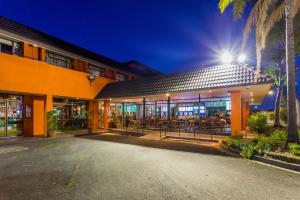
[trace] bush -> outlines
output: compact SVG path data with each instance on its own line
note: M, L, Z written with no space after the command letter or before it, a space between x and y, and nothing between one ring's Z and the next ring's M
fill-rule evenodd
M275 121L275 113L274 112L270 112L268 113L269 117L270 122L271 121Z
M245 158L249 159L250 158L254 155L256 154L256 149L254 145L252 144L254 143L248 142L244 144L241 148L242 151L241 151L240 155Z
M230 148L235 148L242 149L240 148L242 145L243 142L244 144L244 140L242 136L233 136L229 138L224 142L225 147Z
M224 145L228 148L232 148L241 150L241 151L240 155L245 158L250 158L254 155L256 154L260 155L264 155L268 152L276 149L277 148L281 147L281 144L285 142L287 138L287 134L285 131L281 130L276 130L268 137L263 135L259 135L250 140L245 140L243 137L239 136L234 136L225 141Z
M268 128L267 122L267 118L266 114L264 114L260 112L256 113L255 113L251 115L250 116L248 121L248 125L249 127L251 132L264 133Z
M288 112L287 108L281 107L280 110L280 119L286 124L288 120Z
M288 151L293 154L297 156L300 156L300 145L298 144L289 144L288 147Z

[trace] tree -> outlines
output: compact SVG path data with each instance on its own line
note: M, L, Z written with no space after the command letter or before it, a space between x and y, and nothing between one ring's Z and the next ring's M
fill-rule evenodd
M265 73L271 77L274 81L274 85L277 87L277 91L275 103L275 108L274 110L275 114L275 118L274 127L281 127L280 120L280 111L283 88L285 84L285 74L283 68L284 68L282 64L281 63L273 62L265 71Z
M297 124L296 113L296 100L295 77L295 54L294 31L293 20L300 8L300 0L257 0L254 5L248 18L246 26L244 30L244 39L243 46L244 46L249 36L251 30L254 25L255 27L256 42L257 62L257 72L260 73L261 57L261 50L265 48L266 39L270 31L275 24L285 17L286 24L285 28L286 60L287 86L288 122L288 134L287 143L294 142L298 142ZM221 12L224 12L227 7L232 3L234 7L234 14L237 16L241 16L244 11L246 3L252 0L220 0L219 5Z

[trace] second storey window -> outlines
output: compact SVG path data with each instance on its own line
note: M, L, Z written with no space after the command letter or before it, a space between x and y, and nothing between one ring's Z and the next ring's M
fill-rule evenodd
M88 71L89 73L94 75L95 76L104 76L104 69L102 68L91 65L88 66Z
M116 73L116 77L115 77L117 81L123 81L128 80L128 76L124 75L125 74Z
M3 38L0 37L0 48L1 52L7 53L9 54L13 54L21 56L22 52L21 43L19 42L17 42Z
M71 66L71 59L67 57L51 52L47 51L46 56L46 62L53 65L60 66L65 68L69 68L70 70Z

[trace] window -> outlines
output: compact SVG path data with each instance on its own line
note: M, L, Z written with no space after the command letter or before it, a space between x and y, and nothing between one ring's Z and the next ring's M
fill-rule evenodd
M124 75L125 74L116 73L116 80L119 81L123 81L128 80L128 76Z
M46 56L46 62L53 65L60 66L65 68L69 68L70 70L71 66L71 59L67 57L51 52L47 51Z
M93 65L89 65L88 68L88 72L93 75L96 76L104 76L104 72L105 70L103 68L94 66Z
M22 52L21 43L19 42L17 42L10 40L2 38L0 38L0 48L1 52L4 52L5 53L18 55L20 56Z

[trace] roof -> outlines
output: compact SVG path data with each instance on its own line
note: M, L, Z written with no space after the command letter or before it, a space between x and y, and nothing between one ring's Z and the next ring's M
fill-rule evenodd
M141 72L142 73L146 75L152 76L161 75L162 73L157 70L154 69L138 61L134 60L132 60L122 63L132 68L134 68L140 70Z
M149 75L137 68L132 68L119 62L91 51L73 44L60 39L40 31L27 26L10 19L0 16L0 29L19 36L25 38L44 44L51 46L87 59L107 65L114 68L141 76L147 76Z
M232 87L253 85L271 83L271 79L263 75L257 73L253 70L245 65L235 64L229 64L227 65L222 65L204 68L198 70L186 72L163 75L138 79L136 80L109 84L103 88L97 96L96 99L116 98L141 96L170 93L183 92L198 90L203 90Z

